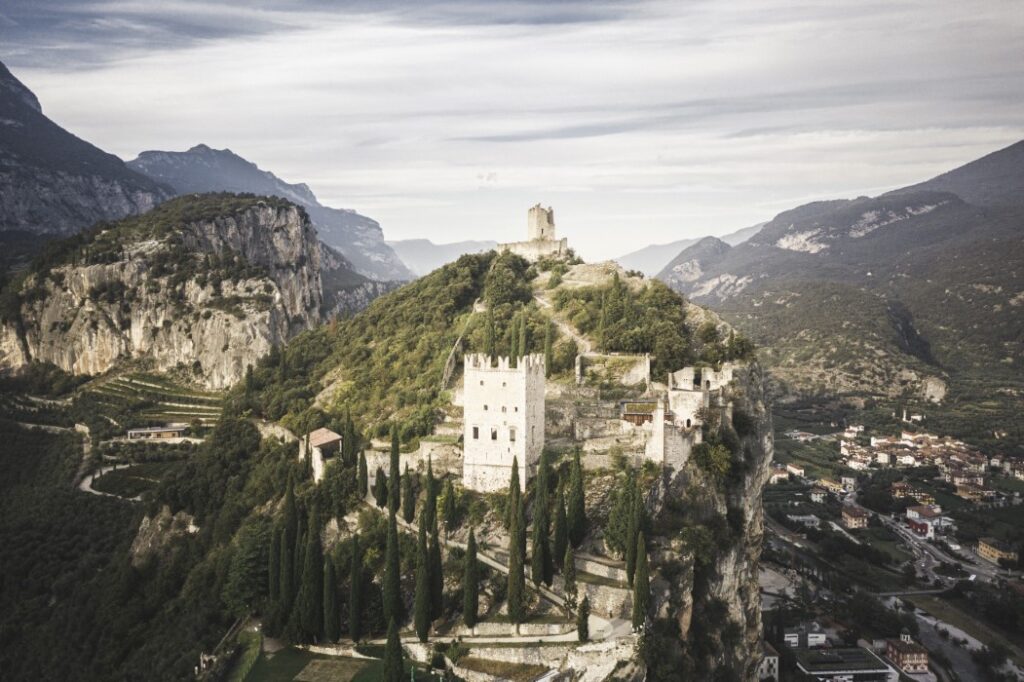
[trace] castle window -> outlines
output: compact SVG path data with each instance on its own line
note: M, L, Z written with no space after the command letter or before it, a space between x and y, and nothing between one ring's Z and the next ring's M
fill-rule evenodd
M479 427L475 426L472 429L472 436L474 440L480 439L479 438Z
M502 387L506 387L507 385L507 383L506 382L502 382Z
M498 433L496 428L492 428L491 431L491 439L492 441L496 441L498 437Z
M488 409L488 407L485 403L483 406L484 411L487 411Z
M480 385L483 386L484 384L484 380L480 380Z
M502 406L502 413L506 413L507 411L507 410L506 406Z
M686 428L690 428L691 426L691 421L692 420L688 419L686 421Z
M516 406L515 408L514 406L514 411L517 412L518 412L518 406Z
M516 442L516 432L515 428L510 428L509 431L509 441L513 443Z

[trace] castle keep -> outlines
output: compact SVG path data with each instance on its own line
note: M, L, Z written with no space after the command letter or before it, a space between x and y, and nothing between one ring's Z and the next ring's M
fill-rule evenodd
M464 357L464 438L463 483L466 488L488 492L508 489L514 457L518 461L520 486L525 491L527 479L534 474L544 444L545 418L545 366L543 354L522 356L513 368L509 358L501 357L493 367L489 355L471 354Z
M563 257L568 255L568 245L567 238L557 239L554 221L554 213L551 207L545 208L538 204L528 209L528 241L500 244L497 249L502 252L511 252L533 261L548 257Z

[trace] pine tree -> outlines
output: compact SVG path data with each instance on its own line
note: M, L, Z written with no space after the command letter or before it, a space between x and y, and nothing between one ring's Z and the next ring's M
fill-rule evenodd
M568 542L567 519L565 505L564 493L560 489L556 505L556 513L553 531L552 554L559 568L561 568Z
M545 373L546 377L550 377L552 372L553 360L553 326L551 320L549 319L546 324L544 348L545 368Z
M579 547L585 537L587 522L585 508L585 501L583 489L583 480L579 448L575 452L570 475L570 487L567 510L568 530L569 539L573 547Z
M577 587L575 561L575 556L572 546L568 544L563 559L564 599L566 608L570 613L576 610L577 604Z
M418 531L418 540L416 562L416 576L414 606L414 627L420 642L427 642L431 620L431 580L426 538L425 525L421 521Z
M522 504L520 499L514 512L510 535L508 586L507 592L508 614L511 621L517 625L523 621L525 614L525 594L524 555L520 537L524 536L520 529L520 525L523 521Z
M324 589L323 584L324 573L323 568L324 561L318 524L316 522L316 511L315 506L311 511L304 559L302 580L296 604L299 615L299 625L306 641L312 641L323 633L323 606L322 601Z
M509 490L505 522L506 528L511 528L514 519L513 518L517 511L521 493L518 464L518 459L514 455L510 477Z
M332 558L326 557L324 564L323 593L323 611L324 637L329 642L336 642L340 636L340 629L337 593L338 588L336 571Z
M590 605L588 597L585 595L578 608L576 621L577 627L578 639L581 643L589 641L589 625Z
M383 471L382 467L378 467L375 475L374 496L378 507L383 508L388 505L388 483Z
M407 462L405 468L405 472L402 481L402 511L403 519L408 523L412 523L415 517L416 498L413 491L413 485Z
M362 599L362 557L359 542L359 537L358 533L353 536L352 545L352 555L349 573L350 586L349 597L349 631L352 641L358 641L361 635Z
M637 563L635 576L633 582L633 602L632 623L634 631L640 632L645 624L648 611L650 598L650 584L648 559L644 535L642 531L638 533L636 550L637 556Z
M391 431L390 467L388 477L388 481L389 499L388 500L389 512L393 515L397 514L400 507L400 446L397 426L393 425Z
M464 562L463 591L463 616L465 624L468 628L473 628L477 622L479 602L479 568L477 562L477 548L474 531L471 527Z
M384 663L384 673L383 678L384 682L403 682L404 675L403 666L403 655L401 643L399 637L397 622L394 617L389 620L388 632L383 663Z
M389 514L384 572L383 597L384 615L386 619L401 620L400 562L399 551L399 544L396 519L393 514Z
M360 496L365 498L369 490L368 483L368 467L365 452L360 452L358 463L358 486Z
M268 558L268 595L269 601L272 607L276 607L280 597L281 565L281 528L275 527L272 532L271 545Z
M442 556L436 520L431 530L428 559L429 563L430 595L431 615L433 619L439 618L443 612L443 594L444 580Z

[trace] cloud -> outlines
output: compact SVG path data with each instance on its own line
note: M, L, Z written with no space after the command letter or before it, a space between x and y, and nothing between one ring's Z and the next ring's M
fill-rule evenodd
M1024 69L1017 50L1024 20L1011 1L992 0L966 13L952 0L844 5L821 1L738 0L727 5L712 2L572 3L452 1L443 3L297 2L67 2L13 0L0 23L1 56L39 96L48 115L86 139L127 158L151 148L185 149L199 142L234 150L291 182L306 181L323 201L363 211L381 221L389 238L425 236L437 241L477 238L512 239L522 233L526 207L541 200L558 208L559 227L586 257L610 257L647 243L725 232L762 221L802 200L852 195L912 183L1024 137Z

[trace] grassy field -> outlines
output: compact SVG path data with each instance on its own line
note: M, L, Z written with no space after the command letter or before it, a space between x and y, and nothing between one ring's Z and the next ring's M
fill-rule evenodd
M860 541L865 542L873 547L886 553L893 557L897 562L903 562L912 559L913 555L905 549L902 544L891 531L884 527L870 527L870 528L857 532L856 536Z
M297 648L287 648L271 654L262 653L244 682L376 682L383 677L383 662L378 659L363 659L327 656L311 653ZM429 682L430 678L426 671L417 667L415 673L417 682ZM407 679L412 666L407 659L405 679Z
M835 442L825 441L819 441L804 443L789 439L777 437L775 444L775 460L783 464L792 463L804 466L807 477L813 479L835 477L835 471L839 465L840 455L838 446Z
M547 671L546 667L538 665L530 665L488 660L470 656L463 658L459 661L459 666L475 672L479 672L510 680L514 682L530 682Z
M99 491L125 497L133 497L156 487L161 479L182 463L176 461L139 464L111 471L93 481L93 488Z

